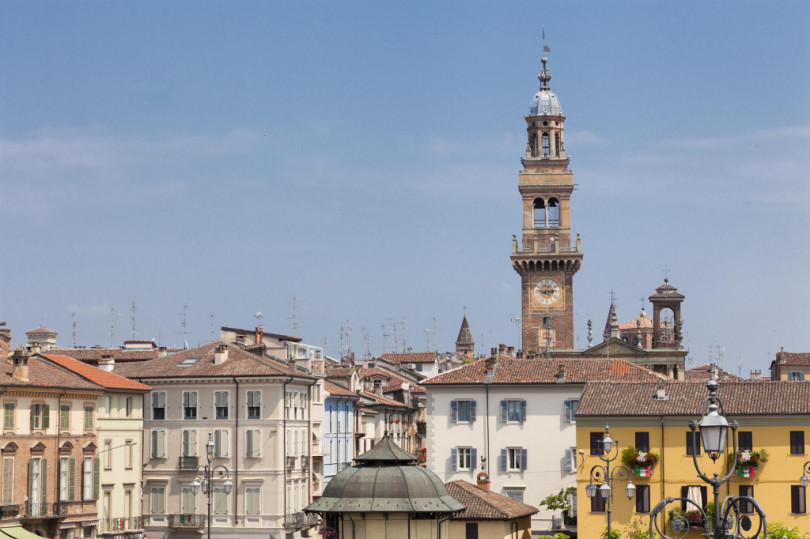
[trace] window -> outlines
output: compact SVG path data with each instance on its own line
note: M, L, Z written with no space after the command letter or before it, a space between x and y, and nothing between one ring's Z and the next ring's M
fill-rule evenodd
M799 485L791 485L791 513L796 514L806 514L806 488Z
M110 417L111 402L111 398L108 394L103 397L102 404L102 411L103 415L106 419Z
M701 454L701 440L699 432L690 432L692 431L686 433L686 455L691 456L695 450L695 455L698 456Z
M152 392L152 420L165 420L166 392Z
M165 513L165 487L161 486L159 487L152 487L150 493L150 509L151 513L156 514L161 514Z
M83 458L82 471L83 482L82 489L82 498L85 500L95 500L98 498L99 482L99 459L87 456Z
M544 200L540 198L535 199L533 204L534 212L534 228L546 228L546 209Z
M246 432L245 454L246 458L260 458L260 430L256 429L248 429ZM289 445L290 438L288 434L288 443ZM291 454L289 451L287 455Z
M92 405L84 405L84 431L92 431L94 428L94 417L95 407Z
M606 498L603 497L602 493L601 488L597 488L594 496L590 498L591 506L591 512L605 512L606 502Z
M196 513L196 497L189 486L185 486L181 488L181 513L186 514L192 514Z
M788 376L788 380L793 381L801 381L805 380L805 373L800 371L791 371Z
M505 489L505 493L507 497L516 501L523 503L524 499L524 491L521 487L521 489Z
M576 472L577 467L576 458L576 449L572 447L573 448L565 448L565 471L572 473Z
M191 366L198 362L200 358L190 357L185 359L178 365L181 366Z
M551 198L548 202L548 227L560 227L560 214L559 201L555 198Z
M245 490L245 513L249 515L260 515L260 497L261 491L260 487L247 487Z
M526 420L526 400L503 400L501 403L501 419L505 422L522 422Z
M228 419L229 415L229 392L225 391L215 391L215 409L216 407L215 415L216 419L220 420L223 419Z
M650 513L650 489L649 485L636 485L636 513Z
M4 402L4 430L15 430L15 402Z
M197 391L191 391L185 392L182 393L183 415L183 420L197 420Z
M751 431L739 431L738 434L738 439L739 451L753 451L752 433Z
M126 397L125 400L125 416L126 418L130 418L132 414L133 402L133 398L131 397Z
M260 419L261 397L261 391L247 391L247 419Z
M128 469L132 469L133 465L134 440L128 438L125 442L124 452L125 468Z
M543 133L542 136L542 145L543 157L548 157L550 152L550 141L548 133Z
M476 404L474 400L453 400L451 403L451 421L456 422L471 422L475 421L476 413Z
M315 384L313 387L313 402L317 403L321 403L322 388L320 384Z
M451 449L451 469L458 470L471 470L475 468L477 463L477 452L476 448L462 447Z
M465 539L479 539L478 530L478 523L474 522L466 522L465 525Z
M797 455L802 455L805 453L804 444L804 431L790 431L790 454Z
M706 486L697 485L681 486L681 497L690 499L699 504L701 508L705 507L708 493ZM696 509L694 505L681 500L681 510L691 510Z
M14 457L3 457L2 483L2 499L1 501L2 505L11 505L13 497L14 477Z
M166 455L165 450L165 431L159 430L152 430L151 433L151 458L165 458Z
M197 456L197 430L182 430L182 456L186 457L193 456Z
M68 473L68 457L60 457L59 482L59 501L67 501Z
M70 421L70 404L61 404L60 406L59 425L60 431L69 431Z
M505 449L502 449L500 467L502 471L521 471L527 469L527 450L523 448L509 448Z
M31 430L45 430L49 428L49 405L40 403L32 404L31 413Z
M576 422L575 415L580 400L574 399L565 400L564 417L565 421L572 423Z
M112 457L111 453L112 445L112 441L107 438L104 442L104 448L103 453L104 457L104 470L112 470Z
M228 457L228 446L229 448L228 440L229 431L220 429L214 431L214 457L221 458Z
M598 456L603 454L603 448L602 444L603 434L602 432L591 432L589 436L590 436L590 455L594 455Z
M650 451L649 436L649 432L635 432L635 448L640 451L648 452Z
M228 502L228 497L223 487L215 487L213 492L214 496L213 503L214 508L213 509L214 514L227 514Z
M741 513L754 513L754 508L753 503L749 500L741 499L739 506ZM752 498L754 497L754 490L752 485L739 485L739 496L741 497L746 496Z

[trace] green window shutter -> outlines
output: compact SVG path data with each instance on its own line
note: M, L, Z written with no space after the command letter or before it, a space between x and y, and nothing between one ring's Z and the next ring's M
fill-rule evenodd
M30 494L32 493L33 489L33 461L31 460L28 464L28 491L27 491L29 499L30 499Z
M42 428L46 430L49 428L49 405L44 403L43 408Z
M14 429L14 403L6 403L5 408L4 427L7 429Z
M67 495L68 497L68 501L75 501L75 458L68 458L68 491Z
M41 487L41 502L43 506L47 503L47 459L42 458L41 461L40 483Z
M35 414L35 405L32 405L30 411L30 429L32 433L34 429L35 419L36 412Z
M100 462L98 457L93 459L93 493L92 500L98 500L99 492L99 472Z
M12 486L13 488L14 464L14 457L8 457L3 459L3 480L2 503L4 505L9 505L12 503L13 495Z

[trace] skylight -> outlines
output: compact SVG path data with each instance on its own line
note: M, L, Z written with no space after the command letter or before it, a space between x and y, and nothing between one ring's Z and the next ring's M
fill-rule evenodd
M193 365L197 362L198 362L200 358L194 357L190 357L185 359L178 365L181 366L189 366Z

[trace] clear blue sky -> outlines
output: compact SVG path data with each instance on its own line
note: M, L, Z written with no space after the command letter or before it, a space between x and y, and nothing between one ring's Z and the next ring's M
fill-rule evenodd
M502 342L516 345L517 327L508 320L520 310L519 279L510 266L511 236L521 231L517 174L525 144L524 116L536 87L545 24L552 83L566 114L566 143L578 188L572 202L572 227L582 235L583 268L575 278L576 333L584 347L588 317L601 337L613 289L621 321L633 318L669 268L671 282L686 295L684 332L696 365L707 361L712 345L725 348L726 369L766 369L776 350L810 351L810 44L809 2L261 2L3 2L0 6L0 194L4 248L0 266L0 313L21 343L26 331L42 323L60 332L59 345L71 345L71 313L77 313L79 345L110 344L110 307L117 309L115 344L130 337L130 302L137 301L136 336L180 345L182 305L189 303L189 344L208 341L212 324L251 327L262 310L267 331L288 333L295 296L300 337L337 355L342 325L351 327L351 347L362 355L364 327L374 354L393 347L380 325L398 322L397 339L418 350L427 347L425 329L434 330L439 350L452 350L465 306L479 351Z

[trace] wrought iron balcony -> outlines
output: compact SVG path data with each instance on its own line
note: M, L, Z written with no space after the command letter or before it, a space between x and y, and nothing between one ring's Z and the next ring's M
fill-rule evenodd
M170 514L168 517L168 524L170 528L181 529L200 529L205 524L205 515L195 514Z
M0 519L15 518L19 516L21 509L21 505L14 505L10 504L0 506Z
M285 515L284 524L284 529L292 529L309 527L318 525L320 521L318 515L300 512Z
M199 463L199 456L180 456L178 466L179 470L196 471L198 467Z
M117 518L99 519L98 530L99 533L133 530L138 530L142 529L142 517L124 517L122 518Z
M34 518L58 516L58 504L37 502L28 500L24 505L24 510L22 518ZM53 513L55 508L57 508L57 513Z
M288 470L291 470L295 468L296 462L296 457L292 456L287 456L286 459L286 466Z

